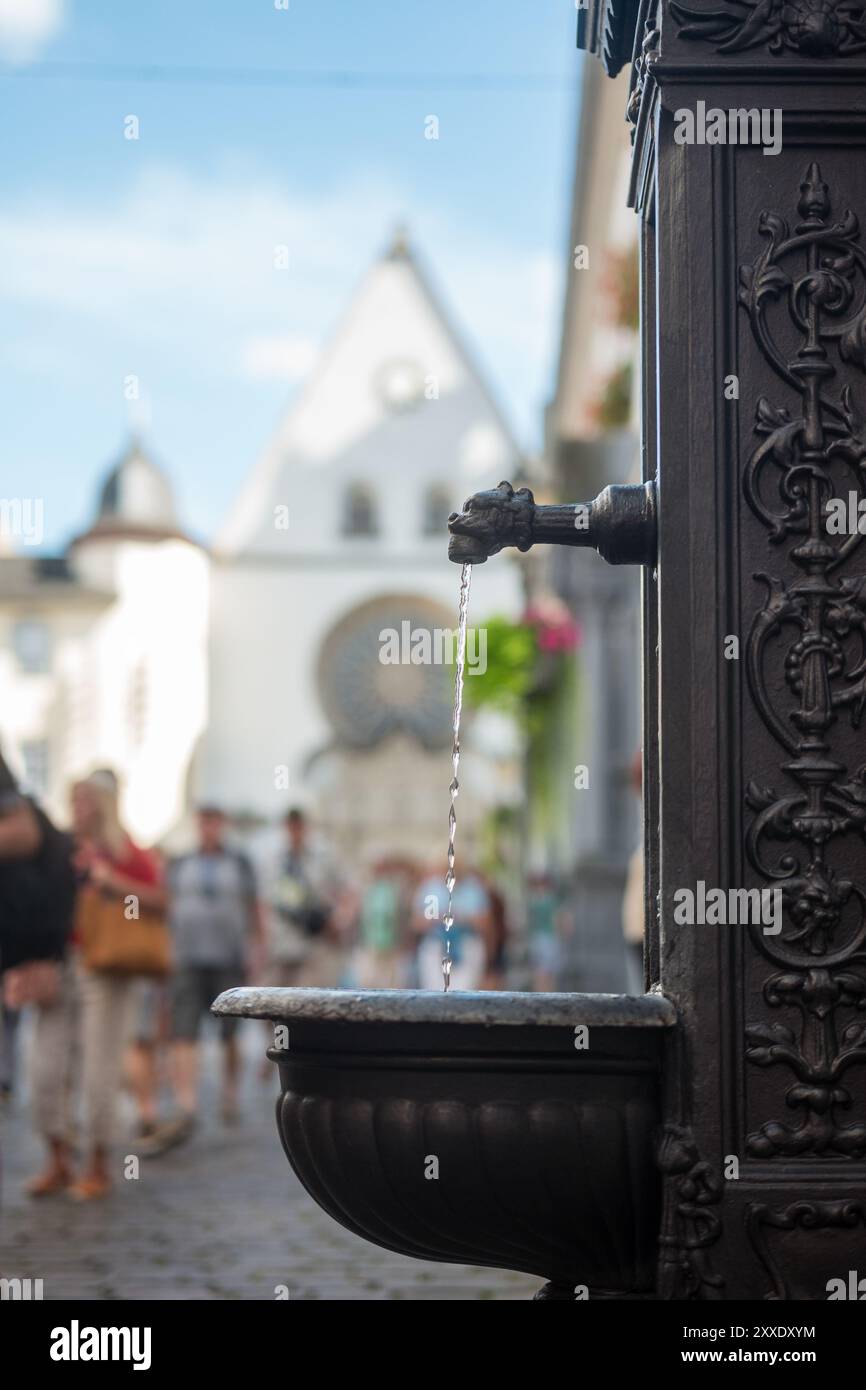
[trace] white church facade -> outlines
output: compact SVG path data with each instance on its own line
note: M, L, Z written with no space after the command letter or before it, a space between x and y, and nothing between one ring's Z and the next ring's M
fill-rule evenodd
M377 831L382 844L420 851L443 821L451 699L446 668L383 663L380 634L403 624L454 629L459 572L446 556L446 518L468 493L517 471L519 452L503 419L401 238L370 270L307 386L281 423L247 483L214 549L210 719L201 773L207 796L273 815L291 799L312 800L346 849ZM477 574L473 620L498 612L516 616L520 601L518 573L505 564Z
M59 559L0 556L0 738L12 759L60 815L69 780L96 765L112 765L120 773L129 828L144 842L169 840L196 800L216 802L249 827L271 822L290 804L306 805L349 858L391 853L427 859L440 848L447 786L451 690L448 666L383 660L383 633L454 628L460 571L446 557L446 517L471 492L518 473L521 457L507 425L402 237L372 266L310 379L277 427L208 552L183 533L165 477L134 443L105 481L95 524ZM478 820L486 801L515 800L519 794L515 750L504 727L479 719L475 773L467 770L465 817ZM471 621L481 625L492 613L516 617L522 604L519 566L504 562L475 571Z

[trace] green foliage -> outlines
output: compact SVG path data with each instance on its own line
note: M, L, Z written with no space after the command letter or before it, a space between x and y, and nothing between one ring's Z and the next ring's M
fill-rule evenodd
M520 706L530 693L535 680L538 655L536 629L529 624L517 623L503 617L493 617L485 623L487 635L487 668L485 673L469 676L464 683L464 696L467 706L478 708L491 707L513 714L520 714Z

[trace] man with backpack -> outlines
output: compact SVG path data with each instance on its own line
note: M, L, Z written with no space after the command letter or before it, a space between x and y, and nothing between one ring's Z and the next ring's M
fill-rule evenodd
M141 1145L141 1152L153 1156L189 1138L194 1131L198 1106L199 1036L201 1025L218 993L245 982L251 948L261 941L261 929L255 874L247 855L226 843L226 817L220 808L206 804L198 809L198 845L194 851L177 859L169 867L167 881L174 970L170 983L172 1078L178 1114ZM225 1124L236 1122L240 1058L236 1035L238 1019L224 1018L219 1023L223 1054L221 1114Z
M316 977L322 947L326 945L326 937L333 906L330 865L320 849L310 842L307 818L302 810L293 806L286 814L283 821L285 838L279 850L266 865L263 872L263 900L266 906L266 946L265 977L267 984L278 987L306 984L323 985L331 982Z

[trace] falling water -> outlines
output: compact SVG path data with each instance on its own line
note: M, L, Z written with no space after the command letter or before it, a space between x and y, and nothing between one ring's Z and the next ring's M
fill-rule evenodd
M445 947L442 963L444 991L448 991L450 982L452 962L451 953L451 929L453 925L453 893L456 880L454 871L455 857L456 813L456 800L459 793L458 775L460 755L459 730L462 707L467 633L467 618L472 566L467 563L462 566L459 599L458 637L456 658L455 691L452 725L452 777L450 788L449 832L445 883L448 894L447 908L443 921L445 928Z

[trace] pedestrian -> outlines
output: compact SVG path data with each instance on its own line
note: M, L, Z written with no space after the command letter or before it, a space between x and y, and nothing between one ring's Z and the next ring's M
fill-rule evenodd
M17 1044L21 1013L20 1008L10 1007L5 1000L0 1005L0 1106L10 1101L14 1093L17 1070Z
M69 934L74 895L70 841L57 830L37 801L22 794L10 769L0 753L0 972L4 973L30 962L55 961L62 955Z
M137 1136L147 1140L159 1129L158 1102L160 1079L160 1059L169 1040L168 1019L168 985L163 978L140 979L137 984L130 1043L127 1049L125 1061L126 1078L137 1109Z
M483 883L488 895L490 910L490 922L488 936L488 949L489 957L481 988L492 990L501 989L505 986L507 967L508 927L508 910L505 896L489 874L484 874Z
M140 982L152 968L155 973L164 968L161 960L166 897L159 857L135 845L119 818L117 778L104 768L74 786L72 801L76 867L79 875L74 938L81 951L78 980L81 1005L81 1022L84 1173L70 1188L70 1195L81 1201L104 1197L111 1188L111 1151L126 1048L132 1039ZM129 957L129 946L142 938L132 927L133 920L144 922L144 938L152 940L153 966L142 958L140 965Z
M532 990L542 992L555 991L562 965L562 954L560 930L561 901L553 878L547 871L536 871L529 875L527 886L526 908L529 963L532 971Z
M251 951L260 947L262 930L255 872L246 854L228 844L226 816L219 807L205 803L197 811L197 847L174 861L168 871L169 917L173 947L174 972L169 985L171 1074L177 1114L141 1146L144 1154L154 1156L192 1136L198 1115L201 1025L218 993L245 982ZM222 1046L221 1117L227 1125L237 1121L240 1060L237 1038L237 1019L226 1017L218 1021Z
M284 843L265 867L263 879L263 900L265 908L265 980L271 986L336 986L339 981L344 953L339 931L337 907L345 889L326 849L312 837L307 816L299 807L292 807L283 818Z
M444 983L443 960L447 953L451 961L449 987L460 990L476 990L482 988L488 963L495 951L493 936L490 898L482 877L472 869L467 869L456 882L451 906L453 923L447 932L444 919L447 909L447 892L440 872L430 874L418 885L413 905L412 926L418 938L417 971L419 986L423 989L441 989Z
M15 1016L24 1004L36 1005L38 1015L61 999L63 962L71 929L75 895L71 840L57 829L37 802L21 793L10 769L0 754L0 971L4 1010ZM52 1105L39 1111L34 1090L34 1108L39 1128L48 1148L48 1164L35 1185L37 1194L66 1188L71 1176L68 1154L69 1131L65 1116L73 1064L64 1038L51 1054L55 1091Z
M352 965L352 982L359 988L401 988L407 983L407 945L411 882L417 875L408 862L392 856L378 859L373 865L361 890L357 911L357 939Z

